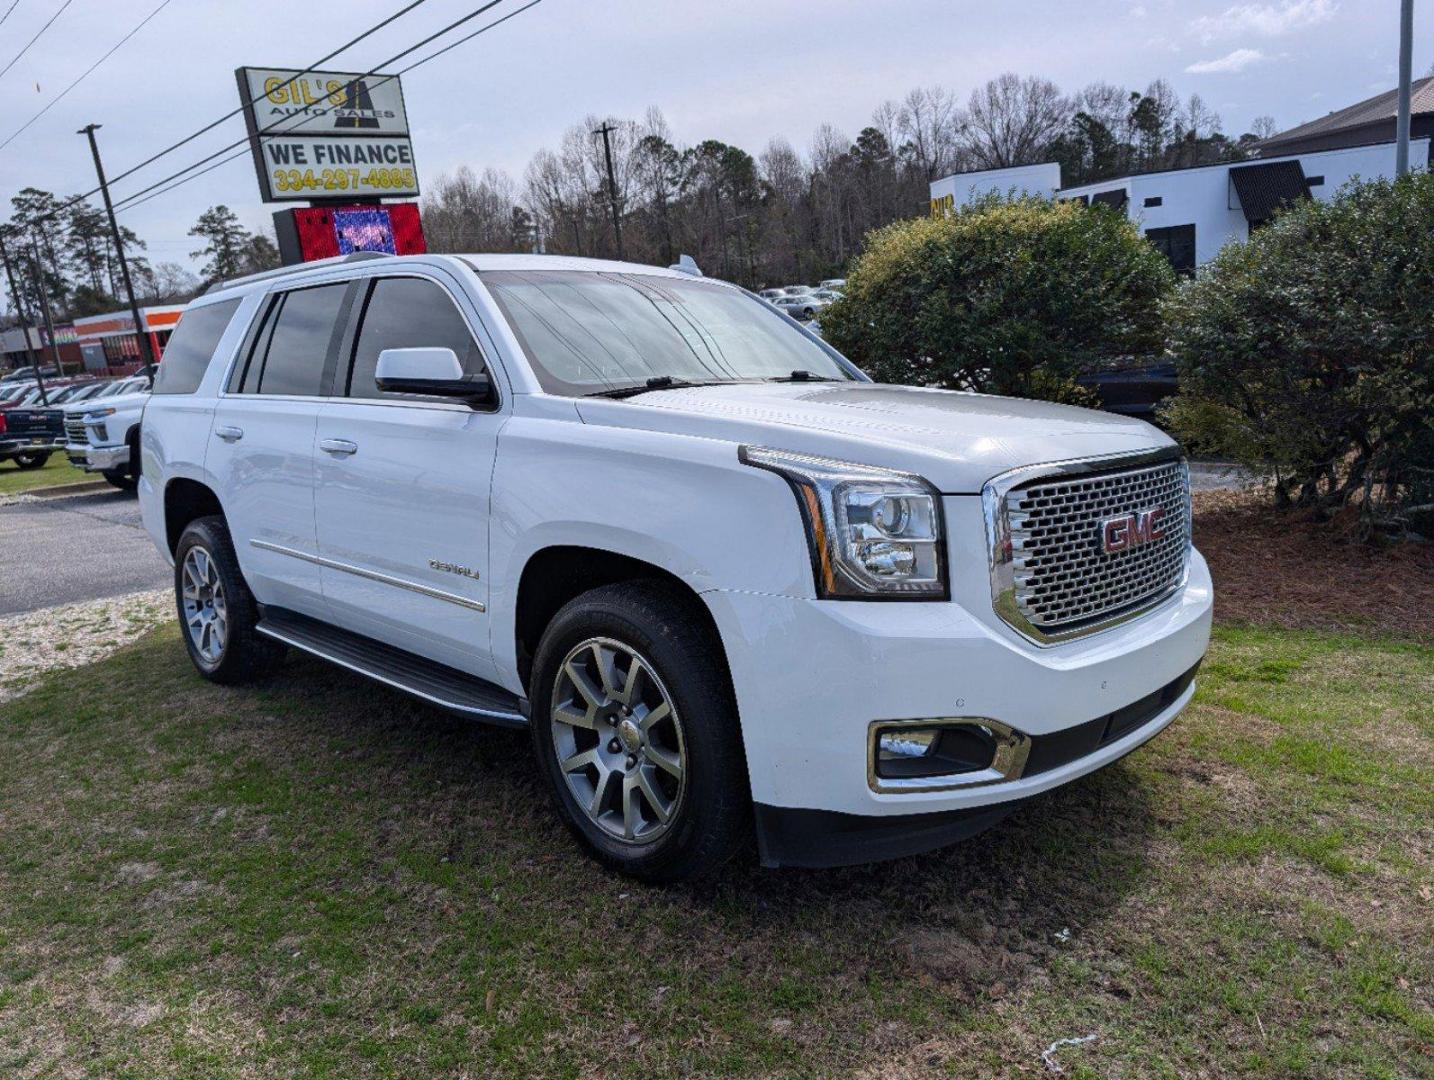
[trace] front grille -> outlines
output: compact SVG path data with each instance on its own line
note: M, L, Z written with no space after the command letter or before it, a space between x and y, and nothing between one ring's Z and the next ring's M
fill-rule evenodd
M71 444L84 444L88 442L85 425L81 416L74 416L65 418L64 427L66 441Z
M1134 468L1035 480L1007 491L1004 504L1010 543L1011 602L1020 621L1044 636L1064 636L1110 620L1162 598L1183 580L1190 540L1190 505L1188 468L1182 460L1169 460ZM1150 536L1112 553L1104 544L1108 524L1115 539L1139 537L1139 526L1119 524L1128 515L1141 515L1158 508L1158 536Z

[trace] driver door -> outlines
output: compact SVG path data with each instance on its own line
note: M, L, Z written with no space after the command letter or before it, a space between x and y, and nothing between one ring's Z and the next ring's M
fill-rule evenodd
M379 353L390 348L451 347L467 374L487 370L484 357L459 297L436 277L407 274L372 278L360 283L353 322L342 350L332 396L319 412L315 444L315 515L324 594L335 622L350 630L489 680L495 677L487 615L490 487L498 432L504 417L495 407L481 412L457 402L380 392L373 379Z

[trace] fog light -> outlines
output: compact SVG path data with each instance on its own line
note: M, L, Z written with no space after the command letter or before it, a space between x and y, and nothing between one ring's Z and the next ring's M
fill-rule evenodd
M929 754L934 750L940 734L939 729L911 729L887 731L880 734L878 742L878 761L899 761L923 757Z
M874 771L879 778L906 779L956 775L983 771L993 767L998 748L997 737L982 723L968 722L936 726L903 726L878 729Z

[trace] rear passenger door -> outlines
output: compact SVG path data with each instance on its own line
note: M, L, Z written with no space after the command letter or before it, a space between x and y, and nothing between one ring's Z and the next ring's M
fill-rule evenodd
M314 520L314 442L318 412L332 382L338 340L346 311L347 281L288 290L270 295L256 320L215 411L205 465L219 484L237 557L257 600L320 618L328 617L322 594Z
M497 407L481 412L454 401L383 393L373 379L379 353L389 348L442 347L453 349L467 374L489 370L477 336L478 320L461 293L436 276L408 275L376 277L358 284L332 397L319 413L316 443L316 521L324 592L335 622L345 628L486 679L494 678L487 618L489 501L497 433L503 418Z

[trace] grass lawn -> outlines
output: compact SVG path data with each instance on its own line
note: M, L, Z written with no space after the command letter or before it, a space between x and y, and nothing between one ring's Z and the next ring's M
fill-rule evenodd
M192 673L172 623L99 665L61 674L0 709L0 1075L129 1077L862 1075L1047 1076L1040 1052L1059 1038L1097 1037L1055 1052L1068 1077L1434 1077L1434 647L1305 631L1219 630L1194 705L1167 734L1118 765L1029 806L986 836L931 856L837 872L764 872L746 863L703 887L653 890L607 875L581 856L547 807L524 737L455 720L320 663L297 659L260 689L213 689Z
M100 479L97 474L88 474L70 464L63 452L55 452L42 468L30 470L21 470L11 461L0 462L0 495L13 495L37 488L55 485L78 483Z

